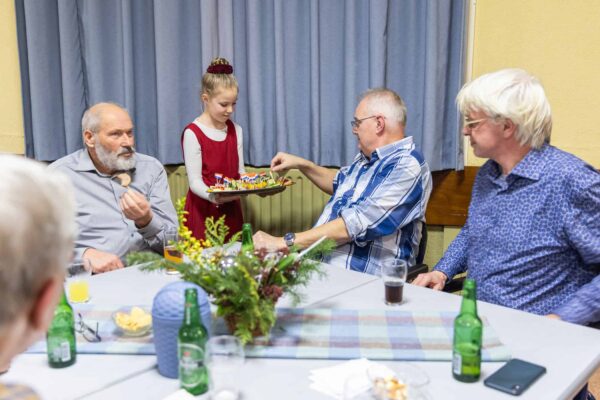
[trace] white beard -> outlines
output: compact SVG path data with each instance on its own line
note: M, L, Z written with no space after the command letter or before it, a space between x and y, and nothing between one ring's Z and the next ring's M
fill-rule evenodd
M112 152L107 149L102 145L98 144L95 149L96 149L96 154L99 160L104 166L106 168L112 172L121 171L125 171L133 169L136 165L136 160L133 156L129 158L122 158L118 155L130 153L135 154L135 147L127 148L123 148L117 152Z

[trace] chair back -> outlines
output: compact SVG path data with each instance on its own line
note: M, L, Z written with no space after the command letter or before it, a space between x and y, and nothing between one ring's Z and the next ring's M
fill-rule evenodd
M422 234L419 245L417 257L416 255L416 264L422 264L425 256L426 251L428 234L427 233L427 227L426 223L422 223Z

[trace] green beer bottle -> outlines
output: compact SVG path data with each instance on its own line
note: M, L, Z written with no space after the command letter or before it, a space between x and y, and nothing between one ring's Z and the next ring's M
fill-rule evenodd
M241 248L243 252L247 252L248 251L253 252L254 248L252 236L252 227L250 223L244 223L242 227L242 243Z
M463 298L460 312L454 322L454 331L453 352L452 369L453 377L458 380L464 382L475 382L479 379L481 363L482 333L482 323L477 314L476 301L476 285L474 280L470 279L465 279L463 289Z
M54 316L46 336L47 346L47 353L49 366L53 368L61 368L69 366L75 363L76 359L76 346L73 309L67 301L66 297L63 291L59 302L54 312Z
M185 290L185 306L183 323L179 331L178 340L179 376L181 387L191 394L196 395L205 393L208 389L208 375L206 366L204 364L204 357L205 345L208 338L207 331L200 321L199 309L197 299L197 288L189 288Z

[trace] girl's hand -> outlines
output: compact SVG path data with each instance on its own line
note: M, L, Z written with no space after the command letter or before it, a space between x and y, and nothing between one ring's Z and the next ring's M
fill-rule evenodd
M222 204L240 199L240 195L229 195L225 193L213 193L214 195L214 203L217 204Z

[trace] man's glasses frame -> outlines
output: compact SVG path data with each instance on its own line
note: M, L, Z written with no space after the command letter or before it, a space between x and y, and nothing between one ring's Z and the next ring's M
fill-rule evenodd
M476 129L479 125L482 122L490 118L486 117L486 118L482 118L473 120L470 120L466 118L464 118L463 123L464 128L469 129Z
M99 327L99 323L97 321L95 329L94 329L84 322L82 315L78 312L78 317L75 323L75 331L79 333L83 336L86 341L93 343L101 342L102 339L98 332Z
M358 129L360 125L363 121L368 119L375 118L379 117L379 115L373 115L371 116L359 119L355 118L351 121L350 122L351 126L356 129Z

